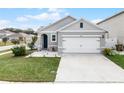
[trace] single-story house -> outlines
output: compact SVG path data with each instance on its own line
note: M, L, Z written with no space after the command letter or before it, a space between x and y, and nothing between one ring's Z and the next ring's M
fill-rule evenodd
M0 41L2 41L2 38L6 36L8 36L14 34L14 33L7 30L0 30Z
M100 53L105 46L105 40L107 31L88 21L82 18L78 20L70 16L68 16L66 17L61 19L52 24L49 25L45 27L39 28L37 32L38 34L37 46L38 50L45 50L45 49L49 50L58 51L58 53L92 53Z
M6 32L2 31L6 34L2 35L1 40L2 42L2 38L6 37L6 39L7 37L9 41L12 41L14 39L15 40L19 40L20 38L24 41L21 41L27 43L25 44L31 43L32 39L32 37L33 37L35 36L31 34L21 33L22 32L18 33L13 33L15 32L9 33L5 33Z
M105 19L98 23L96 24L100 27L103 28L108 31L109 34L108 35L109 41L111 42L115 40L118 41L116 43L124 44L124 11L122 11L112 16Z

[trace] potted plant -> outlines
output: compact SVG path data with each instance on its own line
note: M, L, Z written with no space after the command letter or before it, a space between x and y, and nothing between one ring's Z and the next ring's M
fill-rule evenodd
M123 51L124 49L124 48L123 44L116 44L118 45L114 45L116 46L116 50L119 51Z

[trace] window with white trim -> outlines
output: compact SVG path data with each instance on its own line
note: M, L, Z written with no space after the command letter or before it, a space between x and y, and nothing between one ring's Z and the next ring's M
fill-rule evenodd
M50 41L55 42L56 42L56 35L54 33L52 36L52 40Z

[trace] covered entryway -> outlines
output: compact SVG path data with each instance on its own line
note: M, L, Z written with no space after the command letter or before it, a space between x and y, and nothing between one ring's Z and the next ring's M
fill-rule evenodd
M45 34L42 35L43 39L42 37L43 41L43 45L42 43L43 46L43 49L47 49L48 47L48 36Z
M62 52L65 53L100 53L100 38L98 37L63 37L62 40L62 44L63 48Z

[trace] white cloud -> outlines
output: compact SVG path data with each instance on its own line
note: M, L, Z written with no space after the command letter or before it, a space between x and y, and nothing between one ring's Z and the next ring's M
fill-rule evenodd
M27 15L24 17L31 19L43 20L48 18L49 16L49 14L47 13L40 13L42 14L34 15Z
M50 8L49 7L48 12L56 12L60 13L61 12L65 12L64 9L58 8Z
M62 16L58 13L56 12L54 13L43 13L36 15L26 15L25 17L30 19L43 20L53 20L51 21L55 20L53 21L60 19L61 17Z
M36 31L41 25L39 24L34 25L32 24L19 24L21 25L17 26L17 28L24 29L32 28L33 29Z
M47 11L36 15L26 15L19 17L16 18L17 21L20 22L28 21L33 19L34 20L46 20L46 21L50 20L55 21L59 19L63 16L66 16L70 14L63 9L51 8L50 7Z
M67 12L63 15L67 16L71 14L70 13Z
M16 21L21 22L29 21L27 20L29 19L23 16L19 17L18 18L17 16Z
M90 21L95 24L103 20L104 19L96 19L94 20Z
M26 22L24 24L20 23L19 23L17 27L22 29L31 28L35 29L35 30L40 27L41 24L38 24L34 25L30 22L26 23L28 21L38 21L36 20L41 21L39 20L44 21L48 22L47 21L49 22L58 20L65 16L69 15L69 14L66 10L62 9L52 8L50 8L46 11L38 14L32 15L34 14L30 15L23 15L16 18L16 21L19 22Z
M0 19L0 29L8 27L10 22L11 21L2 19L1 21Z

